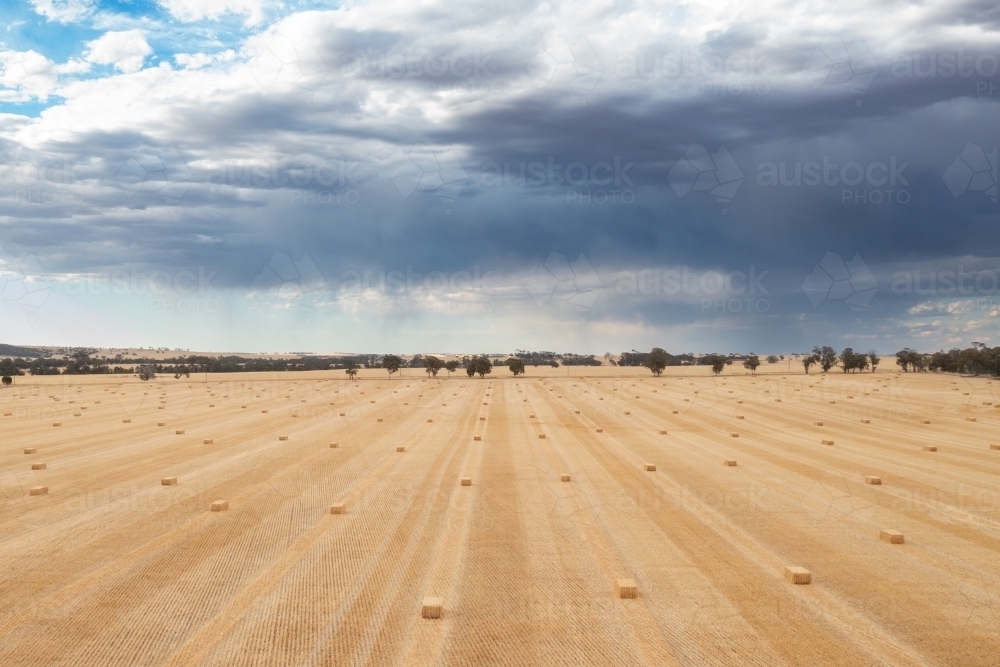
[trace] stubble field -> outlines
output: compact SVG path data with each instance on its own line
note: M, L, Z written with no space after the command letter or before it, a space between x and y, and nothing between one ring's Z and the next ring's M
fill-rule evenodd
M672 368L660 379L638 369L529 369L517 380L501 367L485 378L428 379L415 368L398 378L367 370L353 383L339 373L234 374L192 378L24 377L0 394L0 665L513 665L996 665L1000 647L1000 384L985 379L929 374L783 374L772 367L754 377L729 369L717 379L703 368ZM785 575L787 565L808 569L812 583L797 586ZM442 598L440 619L422 617L426 597ZM621 598L615 582L632 579L637 597Z

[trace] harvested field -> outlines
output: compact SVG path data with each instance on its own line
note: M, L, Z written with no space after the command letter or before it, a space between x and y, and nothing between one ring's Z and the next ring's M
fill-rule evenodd
M391 379L367 370L351 383L341 373L223 374L204 381L94 377L26 377L1 392L0 504L0 665L413 665L759 665L995 665L1000 654L1000 521L999 382L926 373L705 375L706 368L670 368L662 378L625 368L535 369L516 379L497 369L486 379L427 379L415 368Z

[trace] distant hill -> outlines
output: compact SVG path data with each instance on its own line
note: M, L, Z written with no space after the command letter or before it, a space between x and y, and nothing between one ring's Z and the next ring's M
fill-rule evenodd
M48 356L45 351L37 348L31 348L4 344L0 344L0 357L26 357L35 358L44 356Z

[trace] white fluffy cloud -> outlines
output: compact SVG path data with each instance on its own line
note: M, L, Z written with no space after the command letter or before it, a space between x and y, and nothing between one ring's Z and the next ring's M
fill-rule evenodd
M37 13L49 19L63 23L76 22L86 17L92 13L94 4L92 0L29 0Z
M127 73L135 72L142 68L145 58L153 52L142 31L137 29L122 31L111 31L106 33L99 38L88 43L88 50L85 57L88 62L98 64L113 65L117 70Z
M215 0L208 2L204 0L160 0L160 4L176 18L181 21L192 22L204 19L210 19L215 20L227 13L247 16L246 25L258 25L262 19L262 0Z

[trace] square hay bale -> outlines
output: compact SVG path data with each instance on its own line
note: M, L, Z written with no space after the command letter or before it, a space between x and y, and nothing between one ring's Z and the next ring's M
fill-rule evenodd
M439 597L425 597L422 602L421 613L422 618L429 619L439 619L442 617L443 607L443 598Z
M661 429L659 431L660 436L661 435L666 435L668 434L667 430Z
M161 427L165 426L165 422L157 422L157 426L160 427Z
M25 453L23 454L34 454L37 452L37 448L33 447L28 447L30 448L24 448L23 452Z
M203 444L214 444L214 439L212 438L207 438L203 440Z
M773 400L775 401L773 402L777 402L779 403L783 401L779 398L777 398Z
M821 421L815 421L813 422L814 426L822 426L825 424Z
M379 422L379 423L383 422L383 418L377 418L377 422Z
M930 420L921 420L921 423L924 424L929 424L931 423Z
M624 415L631 415L631 412L630 411L626 411L625 410Z
M269 413L267 409L262 409L261 412L263 414Z
M671 413L674 414L678 414L678 411L676 410L672 410Z
M296 412L293 412L292 415L293 418L296 418L300 415Z
M861 419L861 423L864 424L870 424L870 419Z
M29 491L29 495L34 496L40 495L44 495L48 494L48 486L38 486L32 487Z
M876 476L866 476L865 479L866 483L872 485L881 485L882 481L880 477Z
M656 465L653 463L646 463L644 466L645 470L648 471L653 472L651 471L656 471Z
M339 412L339 416L342 417L346 416L346 413L344 412Z
M637 586L633 579L616 579L615 586L618 597L622 599L633 599L637 597Z
M124 424L126 424L131 423L131 419L123 419L122 422Z
M179 482L177 477L165 477L161 479L161 485L168 486L175 485Z
M921 448L925 451L935 452L937 451L937 447L932 445L926 445Z
M829 404L836 404L836 401L832 400L831 401L830 399Z
M535 414L529 414L529 418L535 418Z
M599 433L603 433L603 428L596 428L596 432Z
M791 583L799 585L811 584L811 573L805 568L797 566L785 566L784 571L785 578Z
M54 427L59 427L61 426L61 422L55 422L51 425Z
M406 451L406 447L404 446L397 446L396 448L396 452L401 453Z
M737 438L739 437L739 433L737 432L731 432L730 435L730 437Z
M175 435L181 435L185 434L185 430L183 429L176 429L175 431Z
M217 500L212 502L210 508L212 512L218 512L225 511L229 509L229 505L227 500Z
M880 530L879 539L882 541L892 544L904 544L905 542L904 534L898 531L892 530Z
M470 477L465 477L461 478L461 485L464 486L471 486L472 484L472 478Z
M341 502L331 504L329 512L332 514L343 514L345 511L345 503Z
M339 444L337 441L333 441L329 443L329 448L338 448Z
M738 400L737 402L738 404L742 404L743 402L742 400Z
M729 467L733 467L737 466L737 461L733 459L727 459L724 461L724 465Z
M544 439L546 438L546 434L542 433L543 434L539 434L538 437L540 439Z
M3 413L5 417L10 416L12 416L12 412L5 412Z
M560 476L560 481L563 482L570 482L571 480L571 475L568 473L561 473Z
M576 414L580 414L580 410L575 410L574 413Z
M485 417L481 416L480 418L479 416L479 421L485 421L486 419Z
M427 423L432 423L433 421L433 419L429 418L427 419Z
M288 436L286 435L279 435L279 441L286 441L288 440Z
M966 416L965 421L970 422L976 422L976 418L974 417L967 417Z
M741 420L745 419L745 416L743 415L737 415L736 418L737 419Z
M474 441L481 441L481 436L479 435L475 435L474 437Z
M821 444L829 446L831 446L835 444L833 440L831 440L823 439L822 441L821 439Z
M990 449L993 450L1000 450L1000 444L990 444Z
M43 470L47 468L47 464L45 463L34 463L30 466L32 470Z

